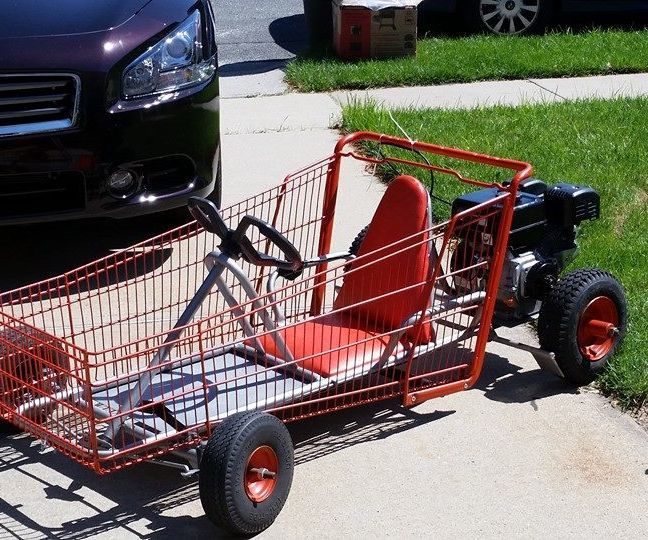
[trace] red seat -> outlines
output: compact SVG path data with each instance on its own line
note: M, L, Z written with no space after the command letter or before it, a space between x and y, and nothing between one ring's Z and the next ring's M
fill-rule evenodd
M374 215L358 253L358 257L368 256L357 264L351 263L351 269L358 266L358 270L347 275L334 303L334 309L341 309L373 298L370 302L351 308L353 316L368 327L383 331L398 328L408 318L427 305L427 301L422 298L428 273L430 256L427 230L429 226L429 200L427 191L417 179L403 175L395 179L387 189ZM419 341L428 342L431 337L430 325L424 325ZM418 233L416 237L386 249L381 249ZM410 331L407 336L413 339L417 336ZM394 292L406 288L410 288L401 292Z
M300 365L325 377L342 373L346 370L368 368L379 359L390 338L379 334L399 328L403 322L429 304L423 295L429 268L429 246L427 231L429 224L429 201L427 192L421 183L411 176L399 176L387 188L366 233L357 255L363 259L352 261L334 303L334 312L327 316L279 331L295 359L306 359ZM432 339L431 325L425 323L419 333L410 329L406 334L407 340L425 343ZM261 343L267 352L281 358L271 335L261 337ZM418 233L413 239L389 246Z
M307 321L280 331L284 341L295 359L305 359L298 364L304 368L326 377L335 376L350 370L350 374L356 369L358 374L370 367L380 358L388 343L390 336L383 336L358 328L345 314L333 313L315 321ZM274 340L269 334L261 338L262 345L267 353L279 358L284 358L284 354L277 347Z

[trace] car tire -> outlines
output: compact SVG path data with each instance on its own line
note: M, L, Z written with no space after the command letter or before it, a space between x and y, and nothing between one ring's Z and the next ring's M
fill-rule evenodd
M538 321L538 335L541 348L554 353L556 361L568 382L579 386L591 383L605 368L611 358L619 348L627 329L627 300L621 284L609 273L596 269L579 269L568 274L556 284L542 304ZM605 323L610 327L602 330L599 321Z
M553 11L554 0L467 0L461 10L461 14L467 26L470 30L502 35L520 35L536 33L543 31L549 21Z
M284 424L277 417L261 412L239 413L227 418L215 429L202 454L199 477L199 490L202 505L208 518L217 526L232 534L246 536L257 534L268 528L275 520L285 503L291 487L294 469L294 450L291 437Z

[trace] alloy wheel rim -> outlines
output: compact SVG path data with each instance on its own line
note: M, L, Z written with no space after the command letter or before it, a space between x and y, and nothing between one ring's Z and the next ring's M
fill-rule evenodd
M261 503L270 497L274 491L277 483L277 477L279 462L276 452L270 446L264 445L255 449L250 456L246 465L244 483L246 494L251 501L255 503Z
M606 296L599 296L591 301L585 308L581 315L578 327L577 339L580 352L589 362L597 362L606 356L613 348L619 334L619 315L617 307L613 300Z
M490 31L499 34L512 35L521 33L530 28L538 17L540 0L481 0L480 5L480 16L483 23Z

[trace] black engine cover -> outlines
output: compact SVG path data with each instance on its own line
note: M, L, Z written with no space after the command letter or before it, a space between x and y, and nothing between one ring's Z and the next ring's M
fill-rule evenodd
M517 198L509 239L509 247L515 252L532 251L541 241L546 232L547 224L545 209L544 196L533 193L527 193L522 185ZM490 188L466 194L454 200L452 209L453 215L488 201L498 196L499 192L498 188ZM533 191L542 193L542 185L546 191L546 184L531 178L529 182ZM540 187L537 182L542 183Z
M564 183L559 183L547 191L545 195L546 212L547 218L551 225L566 228L579 225L584 221L598 219L600 216L600 195L594 189L587 187Z
M546 244L545 240L550 239L552 249L564 249L564 240L569 244L574 239L574 227L586 220L598 219L600 215L600 196L594 189L561 182L550 188L541 180L531 178L520 184L509 239L509 248L516 254L534 250L540 246ZM493 199L501 192L496 188L488 188L463 195L454 200L452 209L453 215Z

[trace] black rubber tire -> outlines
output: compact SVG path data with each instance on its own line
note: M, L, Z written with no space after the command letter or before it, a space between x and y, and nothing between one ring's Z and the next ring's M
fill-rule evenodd
M579 386L589 384L604 370L612 356L616 353L626 333L628 313L626 296L622 285L609 273L596 269L578 269L568 274L559 281L542 304L538 322L538 335L541 348L547 351L555 353L556 361L567 381ZM585 307L597 296L606 296L612 300L616 306L619 317L619 333L611 350L600 360L593 362L583 356L578 345L577 336L579 321Z
M360 247L366 236L366 234L369 228L369 225L367 225L358 233L352 242L349 248L349 253L352 255L357 255L360 249Z
M555 0L538 0L538 14L528 27L515 33L505 32L497 32L484 21L481 16L481 10L482 0L466 0L460 9L460 13L466 27L471 31L480 32L509 35L519 35L532 34L541 32L545 29L551 18L554 11L555 4Z
M275 521L286 501L291 487L294 469L294 450L291 437L284 424L274 416L260 412L234 414L222 422L213 433L204 450L200 464L199 487L201 502L207 516L214 524L235 535L248 536L259 533L267 528ZM275 452L278 458L277 485L267 500L256 504L246 495L244 483L246 465L251 454L257 448L264 445L270 446Z

